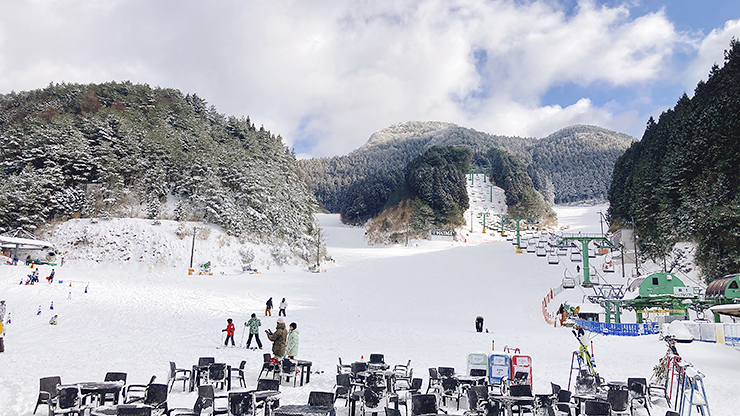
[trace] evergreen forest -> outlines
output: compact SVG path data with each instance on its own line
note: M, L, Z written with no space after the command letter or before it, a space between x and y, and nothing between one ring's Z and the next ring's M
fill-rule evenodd
M306 258L318 232L312 215L318 208L315 198L299 175L294 155L283 143L281 138L243 118L226 117L195 94L184 94L176 89L158 88L126 82L99 84L53 84L38 90L0 95L0 155L2 182L0 186L0 231L22 228L32 232L52 221L83 217L140 217L211 222L246 240L290 247L292 254Z
M732 39L729 50L725 51L724 65L712 67L706 82L699 82L691 99L684 93L673 108L662 113L657 122L650 118L641 141L635 143L616 161L609 193L611 228L634 227L638 234L638 247L642 255L660 262L670 253L675 243L681 241L691 241L697 244L696 261L707 281L740 271L740 137L740 41Z

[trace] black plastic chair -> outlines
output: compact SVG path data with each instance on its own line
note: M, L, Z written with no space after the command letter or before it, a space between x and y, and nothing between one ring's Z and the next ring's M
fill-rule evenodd
M438 367L438 374L440 378L450 378L454 377L455 371L456 370L452 367Z
M36 405L34 411L34 415L37 410L39 405L44 404L48 406L50 411L55 404L55 400L57 396L57 386L61 384L61 377L57 376L50 377L45 377L40 379L40 384L39 393Z
M246 388L245 374L244 373L246 365L246 360L242 360L238 368L231 368L229 377L232 381L234 377L234 373L236 373L236 378L238 382L240 387Z
M203 408L212 408L211 413L214 415L227 414L229 410L226 402L223 406L219 404L220 400L218 399L223 399L228 401L228 396L223 395L215 396L214 386L210 384L198 386L198 393L199 397L203 398Z
M412 415L416 416L428 414L435 414L439 413L437 402L437 397L433 394L422 394L412 396Z
M610 404L607 402L595 400L586 400L584 408L584 414L587 416L610 416L611 412Z
M437 368L429 368L429 383L427 388L426 393L429 394L430 390L434 389L434 391L438 391L441 387L441 380Z
M158 384L152 383L147 386L146 393L143 402L147 405L151 406L153 410L157 410L167 414L167 399L169 390L169 386L166 384Z
M284 358L281 363L280 370L280 376L281 380L285 377L286 382L290 382L290 378L293 377L293 383L295 388L297 380L296 374L296 370L297 366L295 362L288 358Z
M192 409L188 408L170 408L168 412L168 416L201 416L202 411L204 407L204 398L200 396L196 399Z
M220 387L223 391L226 385L227 373L227 367L225 363L211 363L208 368L208 382L217 387L220 383Z
M150 384L154 384L155 378L156 380L156 375L153 375L147 385L141 385L133 384L129 385L125 388L124 393L125 403L132 403L136 402L143 401L146 395L146 392Z
M447 399L456 400L456 410L459 410L460 406L460 400L462 393L459 380L455 378L442 378L441 382L443 391L441 396L442 398L442 404L446 406Z
M276 371L277 365L272 363L271 360L271 354L269 353L264 353L263 356L263 365L261 370L258 376L258 380L262 379L262 375L264 372L266 376L269 376L270 372L274 373L275 369Z
M384 408L385 414L387 416L401 416L401 414L399 410L392 408L386 407Z
M357 373L366 372L368 368L368 367L367 363L363 362L353 362L351 365L351 373L354 378L358 377Z
M379 354L375 353L377 354L370 354L369 359L369 364L385 364L384 359L384 354Z
M186 388L186 384L192 376L192 370L188 369L177 368L175 362L170 361L169 363L170 369L168 383L170 386L170 392L174 386L174 383L178 381L183 381L183 392Z
M334 389L334 394L336 399L341 398L346 398L345 406L348 405L353 388L351 381L351 374L341 373L336 375L336 383Z
M279 391L280 387L280 380L270 379L259 379L257 385L257 391ZM256 398L256 403L257 408L262 408L266 406L269 401L269 406L273 409L279 407L279 400L269 400L266 398Z
M123 382L124 387L127 379L127 373L121 372L107 372L104 378L104 382ZM106 403L106 402L110 401L115 404L117 404L119 399L119 393L106 393L103 399L103 403L101 405Z
M351 365L347 364L343 364L341 357L338 357L337 374L347 374L351 373Z
M560 389L557 394L557 399L556 406L559 411L570 415L573 413L574 405L570 402L572 393L568 390Z
M627 382L628 386L630 406L631 409L634 408L635 404L636 403L646 409L650 416L650 402L646 396L647 390L647 380L644 378L628 378Z
M208 376L209 366L215 362L215 357L199 357L198 364L199 371L198 373L199 379L197 384L208 383Z
M57 386L57 396L54 405L49 412L49 416L62 415L69 415L73 414L80 415L86 410L81 406L82 401L82 397L80 389L78 386Z
M313 391L309 393L308 406L319 406L330 407L334 405L335 397L333 392L327 392Z
M116 415L119 416L151 416L152 412L152 408L148 407L138 407L134 405L129 405L123 404L116 407L117 412ZM179 415L182 416L182 414Z
M229 416L254 416L256 413L256 404L253 392L249 391L247 392L231 392L228 396L228 412Z
M512 409L516 409L519 414L526 412L534 413L534 397L532 394L532 390L530 385L526 384L522 384L518 385L514 384L509 387L509 396L516 397L520 398L517 402L513 405ZM521 399L522 398L530 398L531 396L531 400L525 400Z
M629 407L629 391L625 389L609 389L607 393L607 402L609 403L612 412L625 413Z

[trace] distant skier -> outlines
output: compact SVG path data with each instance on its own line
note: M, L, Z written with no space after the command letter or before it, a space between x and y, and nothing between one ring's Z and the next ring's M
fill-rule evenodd
M481 316L477 316L475 322L476 331L480 333L483 332L484 318Z
M273 307L273 301L271 296L266 303L265 316L271 316L271 310Z
M279 317L277 320L275 333L267 329L266 332L268 339L273 342L272 351L275 359L280 360L282 359L285 352L287 333L283 318Z
M54 269L52 269L50 274L47 278L47 279L50 284L52 283L54 279L55 273Z
M58 322L57 321L58 315L55 315L50 319L49 324L52 325L57 325Z
M232 346L235 346L234 339L235 326L234 325L231 318L227 318L227 328L222 330L222 332L226 332L227 334L224 345L227 346L230 339L231 341Z
M286 342L286 354L290 359L294 359L297 354L298 350L299 342L299 330L297 330L297 325L294 321L289 325L289 329Z
M249 335L247 343L245 348L250 348L251 342L253 337L254 337L259 348L262 349L262 344L259 338L259 326L261 326L261 321L257 318L255 313L252 313L249 321L245 323L245 326L249 326Z
M286 299L287 298L283 298L279 306L279 315L277 316L286 316L286 310L288 305Z

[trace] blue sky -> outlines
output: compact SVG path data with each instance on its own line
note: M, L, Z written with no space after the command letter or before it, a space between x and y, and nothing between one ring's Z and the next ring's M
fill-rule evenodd
M446 121L495 134L543 137L571 124L593 124L641 137L647 119L673 106L683 92L690 94L716 61L720 66L731 37L740 37L740 1L661 1L493 0L283 1L275 2L227 0L217 2L183 1L109 0L92 2L79 0L0 2L0 93L41 88L54 81L84 83L128 80L198 94L227 115L250 116L252 120L279 135L302 157L343 155L362 145L373 132L397 123L413 120Z

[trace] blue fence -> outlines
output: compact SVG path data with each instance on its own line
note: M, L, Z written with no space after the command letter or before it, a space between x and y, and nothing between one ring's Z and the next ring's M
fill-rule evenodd
M587 331L606 335L629 336L636 336L654 334L658 334L660 331L660 325L656 322L649 322L640 324L620 323L604 323L579 319L575 319L576 323Z

